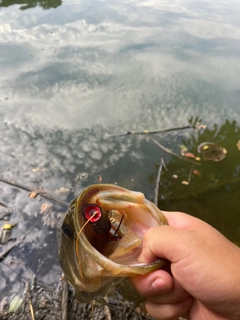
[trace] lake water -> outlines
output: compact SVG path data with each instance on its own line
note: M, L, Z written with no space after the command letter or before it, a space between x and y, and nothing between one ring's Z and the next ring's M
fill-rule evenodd
M163 158L167 168L163 170L158 201L159 207L166 210L182 210L205 220L217 228L233 241L240 244L240 208L239 204L240 176L240 152L236 144L240 139L240 2L235 0L227 1L146 1L39 1L35 3L23 0L21 5L7 0L1 0L0 5L0 146L1 150L0 167L2 176L31 188L42 187L68 203L85 187L96 182L99 174L103 183L115 183L128 188L144 192L147 198L153 201L159 162ZM41 281L52 285L59 279L60 271L57 255L56 231L55 224L66 209L56 205L52 210L50 222L40 211L45 199L30 199L27 192L0 182L0 202L13 210L10 221L19 223L13 230L13 237L25 236L22 242L12 250L0 267L1 277L0 296L23 290L22 278L29 278L36 272ZM188 129L150 136L180 156L180 145L185 145L191 153L198 155L197 148L201 142L213 142L227 150L226 158L220 162L209 161L187 162L158 147L147 135L133 135L111 138L128 131L159 130L188 125L189 120L198 118L208 127L204 130ZM69 188L70 192L60 192L60 188ZM189 186L181 183L190 180ZM192 174L197 169L198 175Z

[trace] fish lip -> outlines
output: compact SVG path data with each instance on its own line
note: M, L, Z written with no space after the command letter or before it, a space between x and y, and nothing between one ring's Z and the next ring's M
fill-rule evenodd
M140 263L130 264L129 267L136 267L141 266L139 267L149 266L157 264L159 264L165 261L164 259L160 258L152 262L148 263L144 262Z

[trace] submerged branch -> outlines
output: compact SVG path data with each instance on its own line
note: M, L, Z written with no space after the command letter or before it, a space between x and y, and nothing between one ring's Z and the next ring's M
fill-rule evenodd
M180 159L188 162L193 164L200 165L202 164L198 162L190 159L186 157L183 157L179 155L171 150L165 147L153 138L150 138L152 141L154 143L160 148L166 152Z
M69 206L69 203L65 202L55 198L48 194L47 193L44 189L39 188L35 189L32 189L28 187L18 183L15 183L2 177L0 177L0 181L20 189L30 192L30 195L34 195L31 197L34 198L38 195L47 199L53 202L57 203L62 206L67 207Z
M21 241L17 240L15 241L4 250L0 253L0 262L2 262L8 254L15 246L19 244L19 242Z
M154 203L157 207L158 205L158 200L159 188L160 182L162 171L163 164L165 167L164 163L163 158L161 158L160 167L159 165L158 175L156 180L155 193Z
M157 146L166 152L174 156L180 158L178 159L182 159L182 157L175 153L171 150L165 147L159 143L159 142L152 138L150 138Z

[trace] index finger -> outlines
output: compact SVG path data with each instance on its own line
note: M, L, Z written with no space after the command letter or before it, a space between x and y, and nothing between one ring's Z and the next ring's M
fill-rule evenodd
M175 211L163 211L161 210L165 216L167 220L169 225L176 228L181 229L193 229L196 224L200 223L201 220L190 215L186 213Z

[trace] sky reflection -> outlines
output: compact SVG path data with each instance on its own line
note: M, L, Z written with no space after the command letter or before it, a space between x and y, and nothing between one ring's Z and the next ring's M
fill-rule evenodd
M233 150L227 157L229 168L236 167L230 162L237 157L236 135L240 122L239 112L240 90L240 5L238 1L172 1L65 1L55 9L44 10L39 1L36 7L21 11L23 4L7 3L3 0L0 10L0 126L1 172L5 178L14 180L31 187L41 186L53 193L62 187L69 188L69 193L57 195L64 201L69 202L86 186L97 182L97 176L101 175L104 183L118 183L125 187L144 192L148 199L153 200L156 173L161 155L172 167L169 176L178 170L185 180L190 168L172 160L170 155L163 152L142 136L113 139L108 137L129 131L154 130L186 125L190 117L201 117L211 134L214 123L220 129L224 123L227 131L223 134L219 131L219 141L228 149L229 141L234 141ZM57 257L56 229L44 224L39 211L44 199L29 199L27 193L0 183L1 201L15 208L13 219L20 220L18 228L14 232L23 234L36 223L35 232L27 234L23 245L12 251L14 257L25 261L26 265L14 264L15 271L27 277L37 271L47 282L55 281L60 272ZM189 141L189 149L197 146L197 134L192 130L157 136L164 145L179 152L179 144ZM232 224L235 219L229 220L225 228L225 214L217 212L211 202L204 210L205 214L234 238ZM166 206L175 205L170 196L186 196L186 191L181 183L168 178L166 184ZM7 280L0 284L0 291L14 288L19 290L20 284L16 282L16 277L8 267L1 267ZM235 187L227 178L221 192L230 185L233 191L229 204L236 203ZM189 207L190 200L181 202L178 198L178 210L182 204L184 210ZM203 186L208 192L211 170ZM54 212L57 216L65 211L57 206ZM87 180L77 178L82 172L87 173ZM216 184L215 203L218 196L218 184ZM175 182L179 191L172 192ZM40 263L33 262L35 257L39 258ZM44 171L33 171L42 166ZM59 2L52 2L53 8ZM217 134L209 136L214 140ZM225 176L231 180L231 173Z
M20 122L24 119L49 127L84 128L99 123L112 127L120 122L141 127L143 123L149 126L160 127L167 125L179 125L186 120L186 115L196 115L200 114L208 119L209 123L238 115L237 105L232 102L234 95L238 95L240 68L239 58L240 44L240 30L230 7L226 11L227 3L221 2L212 6L209 0L196 5L191 1L171 2L146 1L142 2L129 2L119 1L111 4L95 1L89 2L83 1L79 3L65 3L56 9L46 11L36 8L20 12L17 7L3 8L0 14L1 21L0 30L0 58L1 70L0 99L8 111L3 118L9 123ZM195 92L195 97L191 98L185 93L190 84ZM173 117L171 113L178 109L178 117ZM235 12L239 12L240 6L235 2ZM148 109L155 116L148 117ZM205 104L199 101L205 96Z

